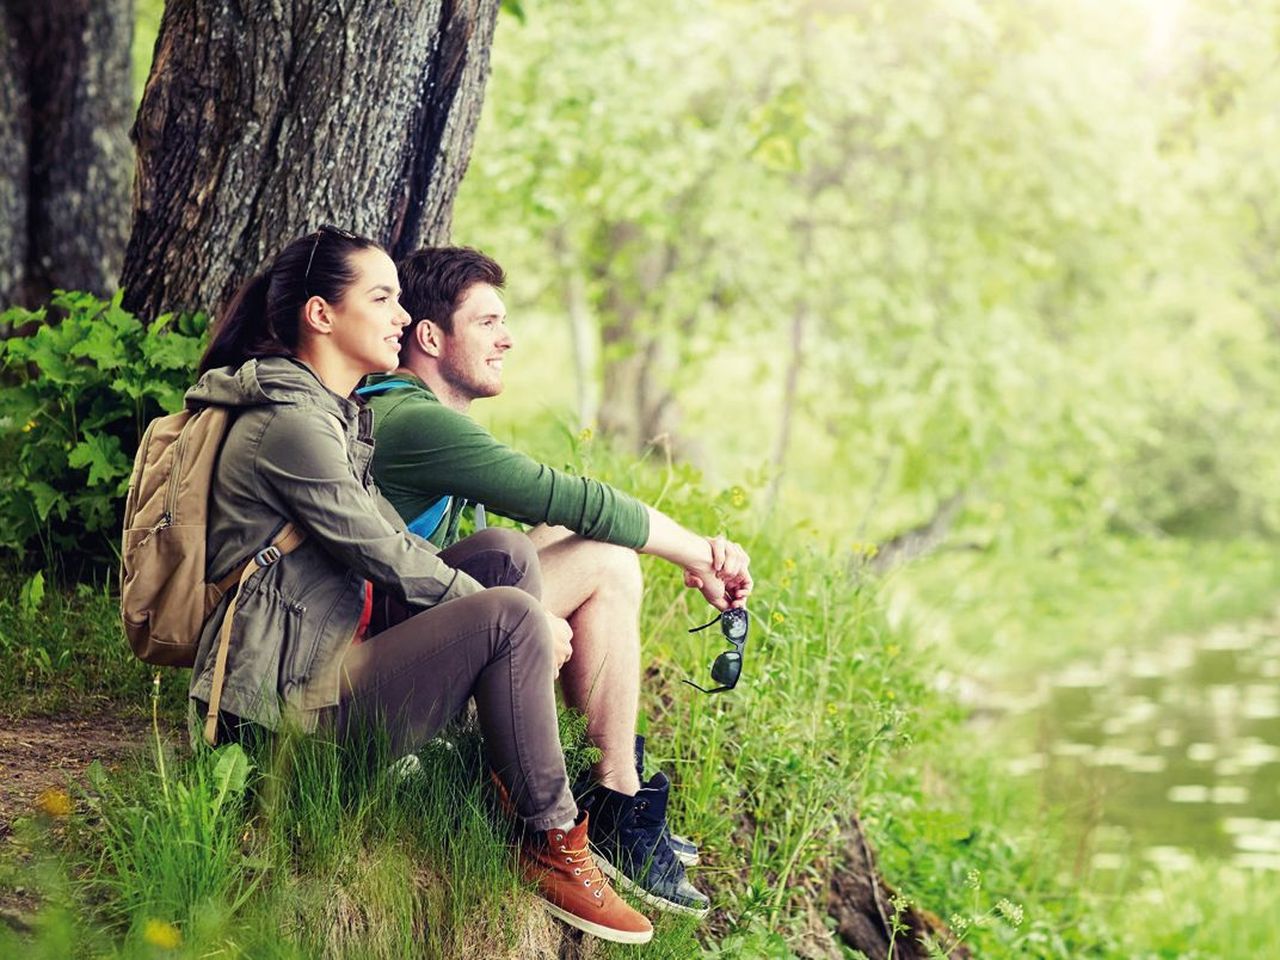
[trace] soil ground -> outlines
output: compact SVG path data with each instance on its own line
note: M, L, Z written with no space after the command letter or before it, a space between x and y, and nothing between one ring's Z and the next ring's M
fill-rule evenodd
M11 834L15 819L33 814L35 800L45 789L62 788L79 781L90 762L97 760L110 769L145 746L151 734L149 722L141 718L101 714L96 716L67 718L35 717L5 718L0 721L0 841Z
M0 717L0 850L12 843L15 821L36 814L35 801L47 789L67 789L70 785L82 782L86 768L96 759L110 770L146 747L151 732L149 723L144 718L98 714L71 718L53 717ZM16 930L26 930L40 902L31 891L21 886L0 892L0 922Z

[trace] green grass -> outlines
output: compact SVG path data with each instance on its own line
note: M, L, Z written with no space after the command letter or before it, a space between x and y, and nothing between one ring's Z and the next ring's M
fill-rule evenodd
M133 657L120 626L118 601L112 582L82 583L60 590L42 574L22 571L10 563L0 568L0 712L8 716L41 715L74 712L81 715L107 710L141 715L149 710L153 670ZM188 671L172 670L162 688L162 711L172 726L183 717Z
M1266 907L1277 883L1206 863L1185 876L1149 874L1127 889L1097 890L1093 877L1076 871L1077 842L1061 814L1005 774L994 745L973 742L958 710L933 689L943 653L926 617L889 615L883 585L819 547L807 529L774 526L747 543L758 584L743 681L732 694L704 697L679 681L701 679L722 645L717 631L685 632L706 618L706 607L667 565L646 559L644 730L649 736L649 765L673 776L671 822L702 844L704 864L694 874L718 908L702 927L661 916L655 941L645 949L592 946L591 957L787 957L807 943L840 953L824 919L829 877L842 863L849 819L858 812L886 876L905 899L940 914L981 957L1202 958L1272 955L1278 930ZM465 733L423 750L423 774L402 782L389 775L385 750L354 757L319 739L287 736L242 757L232 749L188 755L162 743L127 772L94 775L71 818L53 823L28 818L0 860L0 891L23 885L45 902L32 936L0 932L0 953L155 957L155 939L180 934L178 955L243 957L524 956L555 953L560 933L514 876L511 840L489 806L476 737ZM1244 615L1262 602L1278 566L1249 544L1196 549L1118 541L1061 568L1027 562L1021 589L999 589L1008 571L972 563L960 571L990 603L964 602L953 556L927 562L892 581L893 604L906 584L952 618L952 639L979 637L983 626L1032 616L1047 644L1041 663L1087 623L1105 625L1089 636L1099 645ZM18 596L23 578L10 572L14 600L0 601L5 650L0 690L26 712L65 708L87 694L106 705L147 710L150 673L126 655L109 589L99 586ZM696 530L750 530L750 490L703 494L702 478L685 466L653 471L563 433L568 459L661 505ZM185 677L167 676L156 712L167 721L180 714ZM1013 646L956 653L963 662L999 661ZM1045 605L1054 578L1081 603ZM581 728L567 717L562 739L580 747Z
M248 752L235 744L177 759L163 740L131 770L111 776L95 768L77 799L77 812L64 822L24 822L1 883L35 885L46 902L35 941L51 951L151 958L165 941L180 942L180 956L280 957L525 956L537 950L554 952L560 931L514 874L513 838L490 800L477 735L462 728L422 750L419 771L401 775L392 768L383 738L369 736L369 750L346 751L327 739L287 734ZM688 956L691 924L663 923L646 956ZM0 952L24 949L22 937L0 930ZM564 735L580 740L584 724L568 716ZM38 869L13 870L14 859L39 863Z

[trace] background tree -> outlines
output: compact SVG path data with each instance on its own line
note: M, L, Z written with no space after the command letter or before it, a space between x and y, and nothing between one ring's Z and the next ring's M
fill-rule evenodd
M483 96L498 0L388 4L371 0L348 3L314 0L285 5L259 0L233 6L209 0L171 0L165 5L152 68L134 129L138 153L134 219L122 276L126 307L148 318L166 310L212 310L271 253L321 222L333 222L382 240L395 255L448 237L453 197L466 166Z
M37 304L57 287L104 293L113 289L121 266L127 232L132 155L127 134L132 105L130 93L130 46L132 38L132 0L3 0L0 4L0 303Z

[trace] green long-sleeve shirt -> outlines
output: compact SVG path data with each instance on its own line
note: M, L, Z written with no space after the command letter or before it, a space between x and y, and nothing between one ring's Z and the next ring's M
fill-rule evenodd
M502 444L473 419L442 404L422 381L405 373L370 377L366 397L374 412L375 445L372 469L379 489L407 523L411 523L444 496L453 498L448 510L429 538L441 547L465 501L480 502L489 510L524 523L561 525L589 538L638 549L649 539L648 515L641 502L605 483L555 470Z

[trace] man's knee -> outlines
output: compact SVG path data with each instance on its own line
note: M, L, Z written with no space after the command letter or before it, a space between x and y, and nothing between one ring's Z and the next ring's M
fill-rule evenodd
M602 552L599 577L601 586L639 600L643 592L643 581L638 554L629 548L608 544Z

